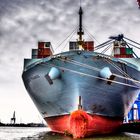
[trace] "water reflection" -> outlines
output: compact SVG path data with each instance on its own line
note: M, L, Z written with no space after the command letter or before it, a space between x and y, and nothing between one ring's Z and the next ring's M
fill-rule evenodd
M24 128L20 127L0 127L0 140L75 140L70 136L65 136L57 133L51 132L49 128L34 128L28 127L30 128L22 127ZM121 133L113 135L112 135L96 136L88 138L80 139L75 139L78 140L140 140L140 134L126 133Z
M84 140L140 140L140 136L139 134L125 133L118 133L120 134L110 135L95 136L93 137L81 139ZM56 133L50 132L52 133L48 132L46 133L45 133L42 139L43 140L74 140L72 137L68 136L61 135ZM82 140L80 139L75 139L78 140Z

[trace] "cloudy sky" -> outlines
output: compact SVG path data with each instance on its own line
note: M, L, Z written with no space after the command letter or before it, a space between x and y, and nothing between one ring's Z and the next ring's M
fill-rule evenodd
M10 117L12 117L13 112L15 109L18 122L40 122L41 118L38 112L30 98L27 93L24 87L21 77L23 68L23 64L24 58L31 58L31 48L37 48L37 40L51 41L54 48L64 39L78 24L78 18L77 14L79 7L79 0L13 0L0 0L0 120L3 122L10 122ZM127 37L132 39L140 43L140 11L137 4L136 0L83 0L82 4L84 12L84 25L96 39L101 43L106 40L107 40L110 35L115 35L119 33L123 33Z

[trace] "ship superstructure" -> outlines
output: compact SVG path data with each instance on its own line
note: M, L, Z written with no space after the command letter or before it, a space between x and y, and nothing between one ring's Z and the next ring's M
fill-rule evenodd
M72 134L74 138L79 138L84 137L95 134L101 134L110 133L116 131L123 122L124 117L127 115L132 106L140 91L140 66L139 68L140 60L133 57L135 56L134 52L132 48L127 43L124 36L120 35L116 37L110 37L110 40L95 47L93 41L84 41L83 36L84 32L82 26L82 17L83 11L80 6L79 13L79 21L78 40L69 43L69 51L53 55L53 50L50 42L38 42L38 49L33 49L32 54L32 59L25 59L24 64L24 69L22 77L26 88L29 94L32 99L45 120L53 131L61 133L67 133ZM112 52L112 56L106 55L102 53L98 53L93 50L98 49L110 44L111 42L113 50Z

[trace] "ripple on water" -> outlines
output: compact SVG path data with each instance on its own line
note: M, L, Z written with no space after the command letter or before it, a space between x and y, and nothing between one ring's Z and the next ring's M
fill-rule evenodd
M49 128L45 127L43 128L23 127L0 127L0 140L72 140L74 139L70 136L65 136L57 133L51 132ZM85 138L81 140L140 140L140 134L126 133L122 133L120 134L112 135L96 136L88 138ZM76 140L80 140L80 139L76 139Z

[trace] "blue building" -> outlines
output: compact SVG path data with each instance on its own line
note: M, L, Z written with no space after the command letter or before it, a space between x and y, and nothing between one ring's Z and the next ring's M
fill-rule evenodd
M133 121L131 122L136 121L140 121L140 93L132 108L128 114L128 117L126 122L130 122Z

